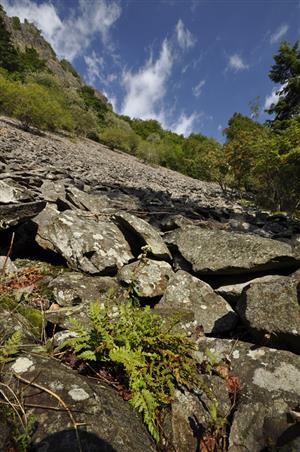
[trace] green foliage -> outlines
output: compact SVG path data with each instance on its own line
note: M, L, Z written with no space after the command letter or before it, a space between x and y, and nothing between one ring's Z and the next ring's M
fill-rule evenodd
M84 101L85 105L88 109L91 109L96 112L98 119L102 122L103 122L105 117L105 113L109 110L107 105L100 99L96 96L95 91L94 89L88 86L85 86L80 89L80 94Z
M100 138L103 143L112 148L117 148L123 150L132 154L136 154L135 153L138 147L139 141L139 137L132 131L128 131L115 127L111 127L109 128L105 128L101 133Z
M12 25L15 31L16 30L21 30L21 23L19 17L15 16L14 15L11 19L12 21Z
M73 76L79 79L81 78L75 69L70 62L65 59L62 59L60 62L61 65L64 70L69 72L72 73Z
M158 411L171 403L175 388L181 386L192 387L196 380L197 369L194 362L190 356L191 344L185 336L178 332L174 331L175 321L170 326L170 321L165 320L160 316L152 313L150 307L140 308L130 301L115 307L104 307L97 303L91 304L89 310L90 325L87 329L77 322L73 321L76 337L66 340L65 345L71 346L79 357L86 360L97 362L103 365L113 365L118 371L119 376L123 376L132 394L130 402L142 415L149 431L155 439L159 441L159 434L157 422Z
M271 68L269 75L270 79L276 83L281 84L281 88L278 90L279 98L278 103L271 105L270 109L266 111L271 114L275 112L275 121L281 121L293 118L300 114L300 55L299 42L297 41L294 45L290 45L285 41L281 43L278 53L274 57L275 63Z
M19 59L18 54L11 42L11 36L8 30L7 30L2 16L0 14L0 67L1 67L10 71L17 71L19 68Z
M24 74L32 72L38 72L44 70L46 66L45 61L41 59L40 58L37 52L34 48L28 47L26 47L25 52L18 52L19 60L19 71Z
M0 364L2 364L13 360L18 352L20 346L22 335L23 334L19 331L15 331L10 338L6 340L3 345L0 345Z

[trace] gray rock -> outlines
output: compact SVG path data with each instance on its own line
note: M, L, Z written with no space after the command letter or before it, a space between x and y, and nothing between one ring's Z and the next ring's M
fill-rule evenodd
M141 261L135 262L125 266L119 271L118 276L119 280L128 284L134 284L135 288L141 297L155 297L163 295L173 271L171 267L167 262L161 261L156 261L148 259L144 259Z
M148 223L140 218L137 217L126 212L122 212L122 213L115 215L115 218L125 234L131 236L131 240L127 239L132 242L130 243L140 244L140 246L149 245L151 249L150 255L156 258L164 260L171 260L171 255L167 247L161 237L158 231L157 231ZM138 252L140 253L140 249Z
M19 187L15 186L12 182L8 183L4 181L0 180L0 204L8 204L17 203L28 200L32 200L32 196L28 190L23 190Z
M48 202L50 201L55 202L59 199L61 199L65 200L65 188L64 184L58 181L44 180L42 185L39 189L42 195L44 200Z
M77 450L78 446L73 423L68 412L47 390L52 392L62 399L71 412L76 423L84 425L78 427L80 440L84 451L90 451L113 450L117 452L138 452L142 450L155 451L155 447L139 415L128 403L123 400L118 393L101 380L101 384L80 375L53 358L29 354L20 356L13 362L8 365L4 374L4 381L17 393L26 387L26 403L37 406L58 406L62 411L31 408L31 414L35 416L38 421L32 437L33 443L33 449L37 452L47 450L64 452ZM20 381L13 374L33 383L32 386ZM33 385L39 385L46 390L37 390Z
M32 202L14 204L0 205L0 229L7 229L7 228L18 224L35 216L45 208L46 202L44 201L36 201Z
M203 326L204 333L213 333L217 334L232 330L236 325L238 317L227 302L221 296L216 294L208 284L192 276L188 273L180 270L172 276L162 298L156 307L161 313L183 315L183 319L180 323L181 327L190 334L196 331L197 327Z
M254 282L267 282L276 281L276 280L281 278L281 276L277 275L267 275L262 277L261 277L250 280L243 283L235 284L228 285L219 287L220 288L215 289L215 292L222 296L227 300L231 302L236 302L241 295L244 289Z
M300 401L300 357L292 353L230 340L224 340L208 338L203 338L198 343L199 351L194 354L195 358L200 362L206 359L206 349L219 361L223 360L230 364L230 374L239 379L240 391L235 408L233 422L229 438L230 451L242 450L259 452L265 447L275 447L279 446L286 451L299 450L299 439L292 439L296 424L291 418L291 412L296 411ZM286 433L291 430L291 437Z
M36 238L37 243L43 248L52 250L64 257L71 268L93 274L108 274L121 267L133 258L129 246L120 230L112 223L108 221L98 221L88 216L86 217L81 213L68 210L64 212L60 213L53 207L49 206L33 220L38 226Z
M71 202L76 208L83 210L87 210L91 212L99 215L102 213L112 212L110 200L107 195L94 195L84 192L80 190L75 187L67 187L67 200Z
M198 273L232 274L247 273L252 271L282 268L286 267L290 265L295 265L296 261L292 248L289 244L248 234L245 234L220 230L216 231L199 228L192 226L187 226L182 229L175 231L172 236L173 243L175 243L183 257L192 265L194 271Z
M54 298L57 304L64 307L74 306L87 301L95 301L107 297L110 291L118 292L119 286L115 279L110 277L92 277L76 272L65 272L54 279L50 282L49 287L53 292Z
M299 292L297 288L298 284L293 278L285 277L281 277L274 281L264 282L259 281L251 283L244 291L236 306L237 311L242 319L249 328L251 332L258 341L264 341L267 334L270 345L277 346L281 348L289 348L297 353L299 352L300 336L300 305Z

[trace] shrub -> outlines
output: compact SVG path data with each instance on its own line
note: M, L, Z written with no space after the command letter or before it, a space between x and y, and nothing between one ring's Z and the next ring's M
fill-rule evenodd
M190 356L191 344L187 338L181 333L174 331L170 322L158 315L151 312L150 307L138 308L131 300L115 308L110 305L106 308L98 303L91 304L89 310L90 326L86 329L78 322L73 320L74 330L77 336L66 341L64 345L71 346L80 358L113 368L117 375L127 386L131 393L130 403L143 415L144 421L153 437L158 441L159 435L157 417L159 411L171 403L175 388L182 385L191 388L196 380L197 371L195 363Z
M107 145L113 148L115 147L130 153L134 154L138 147L139 141L139 137L132 131L128 131L114 127L110 127L103 130L101 134L100 139Z

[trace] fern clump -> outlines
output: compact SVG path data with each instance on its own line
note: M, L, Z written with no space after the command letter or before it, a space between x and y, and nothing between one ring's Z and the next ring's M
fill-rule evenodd
M152 312L149 307L141 308L130 301L118 306L108 307L95 303L90 305L89 311L90 327L86 328L76 321L72 322L77 336L68 340L64 344L72 347L78 357L90 361L94 361L104 365L109 365L117 369L118 374L127 385L131 393L130 403L141 413L151 435L158 441L159 437L157 418L159 411L170 404L176 387L183 386L191 388L196 379L197 370L196 365L190 356L191 344L187 337L178 331L174 331L175 321L171 322Z
M17 331L11 335L11 337L6 340L3 345L1 343L0 346L0 364L2 364L13 360L14 359L16 354L18 353L21 341L22 335L21 331Z

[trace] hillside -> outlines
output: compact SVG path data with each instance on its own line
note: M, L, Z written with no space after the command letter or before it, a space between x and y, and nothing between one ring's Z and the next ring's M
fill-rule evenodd
M213 440L216 450L232 450L242 442L250 451L258 451L272 441L290 449L298 447L298 437L279 439L291 428L298 428L294 420L288 421L286 415L296 412L300 390L295 383L299 380L299 275L300 260L299 247L300 223L283 215L270 215L240 204L229 196L225 197L218 185L199 181L161 167L152 167L121 151L115 151L87 139L78 139L72 142L68 138L49 133L35 134L21 130L17 121L2 117L0 124L1 173L0 184L0 232L2 273L0 277L0 311L2 344L16 330L22 333L19 349L11 347L11 355L0 356L0 360L9 361L1 371L1 385L8 382L18 398L20 383L32 386L24 405L28 418L36 419L34 429L26 431L26 444L32 443L38 452L46 442L51 450L58 452L80 444L81 450L111 450L124 451L157 450L185 452ZM74 329L69 318L75 318L83 325L88 325L88 303L96 300L115 314L128 297L151 308L151 312L167 319L176 313L178 326L194 342L193 362L198 364L204 392L179 385L172 397L172 405L160 413L165 413L163 424L156 424L156 419L146 406L142 409L149 429L157 440L159 431L161 441L155 445L141 423L140 419L124 399L134 392L119 384L119 394L108 386L107 382L124 378L112 367L100 367L100 384L91 378L98 369L91 360L88 368L82 360L78 361L66 345L63 354L54 348ZM80 429L78 437L66 411L61 417L43 407L52 404L48 389L68 404L76 421L90 424L87 433ZM25 432L16 420L13 425L3 413L0 417L1 451L17 443L17 450L24 451L12 431ZM198 441L188 419L195 415L200 423ZM140 308L135 307L119 314L138 320ZM276 421L276 429L265 431L264 424ZM259 414L254 423L248 412ZM168 366L177 366L177 358L168 362ZM165 345L161 343L153 359ZM34 396L36 387L44 389ZM61 361L76 370L68 369ZM5 397L11 397L4 388Z

